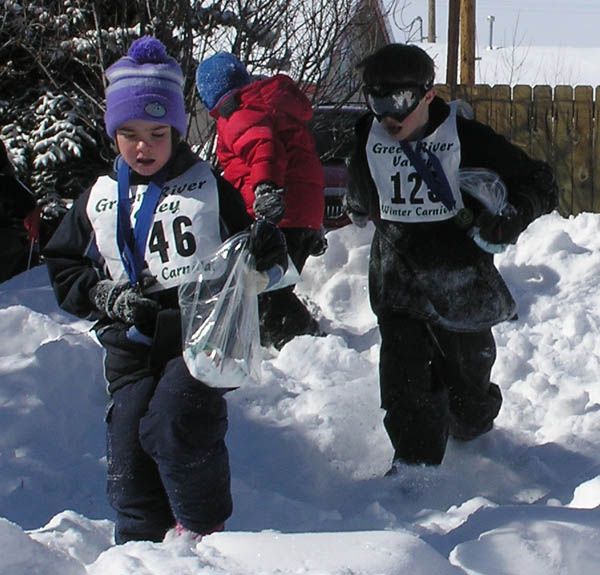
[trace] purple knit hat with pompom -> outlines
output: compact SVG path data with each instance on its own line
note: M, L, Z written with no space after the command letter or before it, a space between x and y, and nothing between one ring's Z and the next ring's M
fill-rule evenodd
M181 68L177 62L167 54L165 46L157 39L149 36L145 36L133 42L127 54L107 69L105 73L107 79L105 123L108 135L113 139L117 129L129 120L144 120L156 122L174 127L185 138L187 126L183 92L184 78Z

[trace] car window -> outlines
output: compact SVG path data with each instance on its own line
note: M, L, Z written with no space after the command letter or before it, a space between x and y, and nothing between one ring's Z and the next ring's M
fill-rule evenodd
M354 126L357 121L367 110L363 106L357 105L355 106L320 106L315 109L313 119L311 123L311 128L315 137L317 150L323 162L335 159L343 160L351 155L354 142Z

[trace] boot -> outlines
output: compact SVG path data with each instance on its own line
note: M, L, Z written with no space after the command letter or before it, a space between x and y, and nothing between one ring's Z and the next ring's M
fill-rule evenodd
M217 532L223 531L225 527L224 523L218 525L212 529L202 533L197 533L190 530L184 527L181 523L177 522L175 526L167 535L175 536L176 537L184 537L188 538L193 541L200 542L204 536Z

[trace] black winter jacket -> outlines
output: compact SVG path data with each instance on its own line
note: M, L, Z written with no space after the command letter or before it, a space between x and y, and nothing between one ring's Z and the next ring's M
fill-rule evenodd
M14 176L6 158L4 166L0 166L0 243L2 250L0 257L0 282L7 280L17 274L26 270L31 261L31 244L28 238L24 220L32 211L36 205L35 199L31 192Z
M369 267L369 290L372 309L379 318L395 312L431 322L449 330L469 332L484 330L515 315L516 305L505 283L493 263L493 256L481 250L453 220L423 223L404 223L381 220L379 212L379 197L367 163L366 144L373 119L368 113L356 125L356 146L349 165L350 180L347 202L350 210L369 215L376 228L372 243ZM552 171L546 163L533 159L487 126L457 115L457 128L461 149L461 167L475 167L491 169L500 175L507 188L508 200L520 213L525 227L536 218L556 208L558 192ZM449 106L437 96L430 105L430 116L427 133L432 133L448 116ZM478 209L465 197L463 202L474 210Z
M79 317L97 321L94 327L101 342L103 329L109 326L123 332L121 335L113 333L112 338L133 349L141 344L127 343L124 334L127 328L124 324L114 323L95 309L89 297L90 290L99 280L107 277L100 254L94 247L95 242L93 229L86 212L86 208L90 193L88 190L77 199L44 249L44 253L50 278L58 303L62 309ZM182 352L181 319L178 304L177 287L154 293L150 296L159 302L160 308L152 345L148 353L141 354L148 357L153 367L160 368L168 361ZM248 227L252 221L248 215L239 192L220 176L215 174L217 180L222 240ZM180 143L167 167L168 173L167 179L172 179L188 170L198 159L185 143Z
M33 195L22 183L9 173L0 171L0 227L9 227L15 224L15 220L19 220L19 227L22 227L21 222L36 206L36 202Z

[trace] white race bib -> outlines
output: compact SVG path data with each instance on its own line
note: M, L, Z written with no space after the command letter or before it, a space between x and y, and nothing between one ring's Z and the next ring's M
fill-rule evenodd
M431 134L419 142L419 149L415 152L420 154L425 165L430 166L427 149L437 157L446 176L456 204L452 210L447 209L441 201L429 187L404 153L398 141L392 138L377 119L373 120L366 146L368 164L379 195L381 220L412 223L440 221L450 219L464 206L459 186L460 144L456 127L456 116L455 107L451 105L451 110L447 119ZM415 151L417 143L411 141L410 145Z
M217 183L208 163L199 161L182 175L164 184L148 236L145 257L150 273L158 280L147 292L152 292L174 287L191 280L192 271L203 258L213 253L221 243ZM117 182L106 176L98 179L91 191L87 207L87 214L93 227L98 248L113 279L120 280L127 279L117 242ZM147 186L141 185L129 188L135 193L131 211L132 229Z

